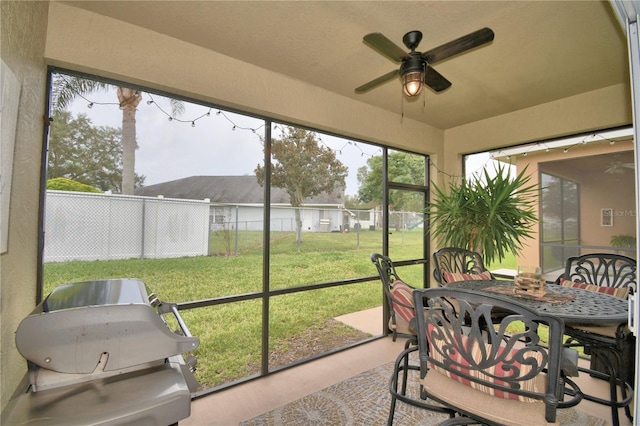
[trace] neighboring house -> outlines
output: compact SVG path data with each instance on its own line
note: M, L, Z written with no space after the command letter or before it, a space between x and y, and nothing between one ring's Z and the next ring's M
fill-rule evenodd
M210 199L210 224L212 230L223 229L234 229L263 231L265 192L263 187L259 185L255 176L193 176L135 189L135 195L199 200ZM302 231L323 232L340 232L349 227L350 214L344 207L344 191L335 191L330 194L324 193L306 200L301 208ZM271 217L270 226L271 231L295 231L295 211L290 204L289 196L284 189L272 188L270 192Z

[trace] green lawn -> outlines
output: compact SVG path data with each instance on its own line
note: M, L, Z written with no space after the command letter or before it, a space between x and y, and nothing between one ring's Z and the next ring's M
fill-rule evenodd
M61 283L104 278L137 278L142 280L163 300L171 302L186 302L262 291L263 258L260 233L240 236L245 241L252 241L236 256L217 256L165 259L136 259L105 261L47 263L44 269L44 295ZM200 337L201 345L195 353L198 358L197 379L208 388L258 372L261 353L262 299L257 299L183 311L182 315L194 336ZM299 253L294 234L282 234L271 240L270 281L272 289L295 287L307 284L378 275L369 258L371 252L382 252L382 234L378 231L364 231L357 233L306 233ZM378 306L383 302L379 279L370 282L278 296L270 299L269 347L273 354L273 363L278 365L283 352L309 343L310 339L319 339L329 328L331 333L350 333L331 319L337 316ZM392 259L421 258L422 249L422 229L394 233L389 236ZM398 270L405 281L420 286L422 281L422 267L411 266ZM491 268L504 267L515 268L515 257Z

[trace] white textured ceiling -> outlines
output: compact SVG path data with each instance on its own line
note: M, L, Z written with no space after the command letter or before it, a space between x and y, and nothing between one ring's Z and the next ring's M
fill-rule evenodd
M306 1L182 1L72 1L68 3L168 35L354 99L389 110L443 129L605 87L628 82L627 51L623 33L608 2L594 1ZM362 36L379 31L403 48L402 36L410 30L423 31L423 39L417 51L425 51L484 27L490 27L496 35L492 43L435 64L434 68L453 83L452 87L438 94L426 88L419 97L410 100L403 98L400 81L395 79L365 94L355 94L354 88L395 69L396 65L362 42Z

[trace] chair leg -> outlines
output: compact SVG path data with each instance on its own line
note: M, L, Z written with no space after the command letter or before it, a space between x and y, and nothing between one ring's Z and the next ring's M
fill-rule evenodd
M595 347L591 347L591 355L597 354L605 369L606 373L590 369L581 368L580 370L585 372L594 377L609 381L610 393L608 401L603 399L585 394L584 399L605 405L609 405L611 408L613 426L619 426L619 415L618 411L620 407L624 407L625 413L630 420L633 420L629 406L633 395L633 391L629 384L624 381L616 369L611 356L615 357L618 366L622 366L622 357L618 352L609 348ZM618 386L620 386L620 391L622 399L618 401Z
M617 387L620 383L622 401L626 401L627 397L627 391L626 380L624 379L625 375L616 370L615 365L616 365L622 368L623 364L622 355L617 351L609 350L605 350L605 352L616 357L615 358L616 364L602 352L599 352L608 372L609 376L612 406L612 418L615 426L619 424L619 417L618 410L620 406L617 397ZM630 409L630 404L626 404L624 407L626 416L632 421L633 419Z
M396 395L398 391L399 362L398 359L394 364L394 369L391 377L389 386L391 391L391 401L387 425L392 426L394 417L397 400ZM404 382L406 383L407 374L405 369L404 373ZM408 362L408 354L404 361L404 362Z
M465 425L482 424L482 423L474 419L462 416L458 416L454 417L451 417L451 418L440 423L439 422L439 426L450 426Z
M396 397L392 395L392 399L389 414L387 424L388 426L392 426L393 424L393 420L395 412L396 401Z
M408 355L404 357L403 364L403 374L402 391L402 395L406 395L406 391L408 379L409 361L409 357ZM412 344L412 342L409 338L405 343L404 349L407 350Z
M602 360L606 367L607 372L609 376L610 392L610 400L612 403L612 422L613 426L619 426L619 416L617 402L617 375L612 362L609 358L605 356L601 356ZM623 399L624 397L624 386L622 386L623 392Z

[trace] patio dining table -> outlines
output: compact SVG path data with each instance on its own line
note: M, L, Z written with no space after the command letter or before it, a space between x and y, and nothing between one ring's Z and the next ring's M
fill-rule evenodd
M518 301L539 313L546 313L560 318L569 323L591 324L595 325L599 324L626 323L628 319L628 301L614 296L578 288L561 286L556 284L547 284L545 296L537 296L525 294L518 294L514 292L515 287L513 280L473 280L449 283L446 287L455 288L460 288L501 294Z
M589 326L627 324L628 320L628 301L621 298L597 292L579 288L562 286L557 284L547 284L543 295L516 293L514 281L510 280L477 280L448 283L446 287L459 288L501 294L526 306L540 314L547 314L557 317L572 325L581 324ZM626 387L631 384L635 375L635 344L631 345L626 337L618 336L616 332L615 344L611 343L613 350L621 355L614 362L614 370ZM597 374L603 374L601 378L609 377L602 360L597 357L598 353L592 353L589 369L579 368L577 370ZM587 400L607 405L613 404L617 399L613 397L609 400L584 393L583 398ZM617 418L614 414L612 423L616 424ZM622 393L624 399L629 394ZM628 410L626 416L631 416Z

